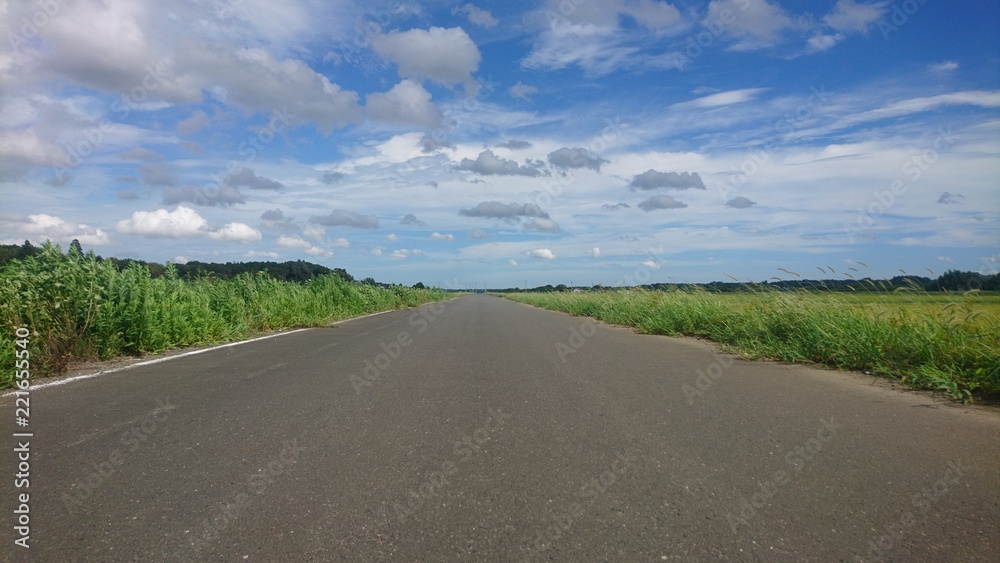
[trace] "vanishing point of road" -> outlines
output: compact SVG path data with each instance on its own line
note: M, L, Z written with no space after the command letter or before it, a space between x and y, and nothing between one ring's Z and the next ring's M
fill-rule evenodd
M488 296L471 294L448 302L358 319L327 328L309 329L31 391L30 549L14 546L16 518L14 396L0 398L8 424L5 560L30 561L676 561L995 561L1000 549L1000 416L995 409L955 405L846 373L772 363L746 362L699 341L649 336Z

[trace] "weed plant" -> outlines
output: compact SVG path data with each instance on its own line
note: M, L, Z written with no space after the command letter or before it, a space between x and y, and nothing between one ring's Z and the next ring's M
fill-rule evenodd
M64 255L58 246L47 242L38 255L8 263L0 272L0 322L4 336L0 341L0 365L5 367L0 385L9 385L13 372L16 328L29 328L32 373L34 377L62 373L71 361L79 359L107 359L124 355L135 355L188 346L230 341L273 330L326 325L339 319L445 299L446 293L440 290L414 289L398 286L388 288L347 281L333 275L316 277L304 284L278 281L264 273L239 275L229 280L204 278L187 281L179 279L176 268L169 264L165 275L153 279L147 266L134 263L120 272L111 261L99 261L92 252L86 255L74 250Z

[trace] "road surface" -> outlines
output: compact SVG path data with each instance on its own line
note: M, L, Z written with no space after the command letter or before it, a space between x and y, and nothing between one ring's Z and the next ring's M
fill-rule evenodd
M1000 417L995 410L957 406L872 384L861 376L771 363L744 362L693 340L649 336L488 296L475 294L447 302L304 331L32 391L29 428L16 428L14 396L0 399L8 425L5 559L23 561L335 561L650 561L741 560L750 561L994 561L1000 547ZM15 545L20 492L29 491L29 549ZM19 450L30 450L30 488L15 490ZM11 436L25 429L34 435L26 440Z

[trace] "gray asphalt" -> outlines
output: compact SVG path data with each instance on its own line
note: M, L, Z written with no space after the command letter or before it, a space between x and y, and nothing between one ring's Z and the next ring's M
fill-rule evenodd
M484 295L472 295L432 306L380 315L32 391L31 398L30 549L13 545L18 533L6 525L5 559L45 561L375 561L658 561L667 560L818 561L995 561L1000 547L1000 416L995 409L968 408L873 384L859 375L735 359L700 341L649 336ZM3 501L9 524L16 515L14 420L14 397L0 399L9 431L2 463L8 477Z

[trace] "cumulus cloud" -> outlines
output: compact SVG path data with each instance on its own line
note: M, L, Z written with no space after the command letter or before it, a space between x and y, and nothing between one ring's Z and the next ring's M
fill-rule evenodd
M319 246L314 245L297 235L291 235L289 236L283 235L278 238L276 244L281 247L301 250L306 254L311 256L330 257L334 253Z
M451 143L432 135L426 135L421 138L419 145L423 154L431 154L438 150L447 148L450 149L456 149L455 145Z
M267 229L281 231L288 231L296 229L293 219L285 216L283 211L279 209L266 210L261 214L262 226Z
M237 187L241 186L258 190L277 190L284 187L280 182L256 175L252 169L245 167L241 168L227 177L225 183L230 186Z
M258 240L262 238L261 232L245 224L236 222L231 222L216 230L212 230L208 232L208 237L216 240L236 242L246 242Z
M492 238L492 235L480 229L476 229L469 232L468 235L469 238L475 240L483 240Z
M751 207L757 203L743 196L738 196L727 201L725 205L727 207L738 209L743 209Z
M434 232L430 237L434 240L449 241L453 241L455 238L453 234L443 234L438 232Z
M374 50L382 57L396 63L400 77L421 81L427 79L446 86L457 84L463 84L468 92L475 91L475 81L472 76L481 61L481 55L476 45L461 27L449 28L432 27L428 30L414 29L403 32L395 31L374 37L371 43Z
M149 237L181 238L196 237L206 237L216 240L236 242L248 242L262 239L262 233L242 223L233 222L216 229L211 228L207 221L192 209L184 206L178 206L173 212L162 209L151 211L135 211L130 218L117 221L116 230L121 233Z
M587 252L591 257L598 258L602 256L602 252L600 248L598 247L594 247L590 249L589 248Z
M550 249L546 248L539 248L541 249L536 249L525 252L526 255L530 257L548 260L553 260L557 257Z
M460 170L471 171L483 175L497 175L520 176L536 177L543 174L536 166L522 166L511 160L504 159L496 156L492 150L485 150L479 154L476 160L472 160L467 158L463 159L459 165Z
M470 3L462 6L453 8L452 15L465 14L469 21L477 25L488 28L494 27L500 22L487 10L481 9Z
M76 239L83 245L105 245L111 242L109 237L103 230L81 223L72 223L57 216L46 214L32 214L25 217L17 215L0 213L0 231L14 235L18 239L22 240L26 239L39 243L49 240L58 243L64 244Z
M536 230L543 232L550 232L554 233L558 232L562 232L562 230L554 220L547 218L532 218L524 223L524 228Z
M685 172L681 173L671 172L659 172L651 169L641 174L634 176L630 184L631 189L647 190L663 188L682 189L706 189L702 180L698 174Z
M366 107L369 117L376 120L395 125L415 126L430 129L438 127L442 120L442 114L431 101L431 94L418 83L408 79L404 79L389 91L385 93L373 93L368 95L366 99Z
M420 220L413 214L408 213L398 222L402 225L407 225L426 226L426 223Z
M312 243L308 242L297 235L293 235L287 236L283 235L278 238L276 243L279 247L298 249L307 249L313 247Z
M192 184L179 187L169 187L164 190L162 203L168 205L187 202L199 205L224 207L231 205L245 203L245 198L238 188L229 185L213 186L210 190Z
M321 216L314 216L309 219L310 223L321 225L329 227L334 226L345 226L362 229L376 229L380 226L377 217L372 215L363 215L347 210L333 210L329 215Z
M573 169L588 168L599 172L601 165L608 162L602 159L592 152L583 148L572 148L564 147L551 152L547 155L548 161L553 166L563 169Z
M538 206L532 203L519 204L515 203L506 204L496 201L480 202L474 208L464 208L460 209L459 214L464 216L503 219L508 220L523 217L527 217L548 219L549 215Z
M685 203L676 200L669 196L663 195L651 197L638 205L639 208L647 212L658 209L674 209L688 207Z
M510 259L508 262L509 265L513 267L519 266L518 265L518 261L514 259Z

